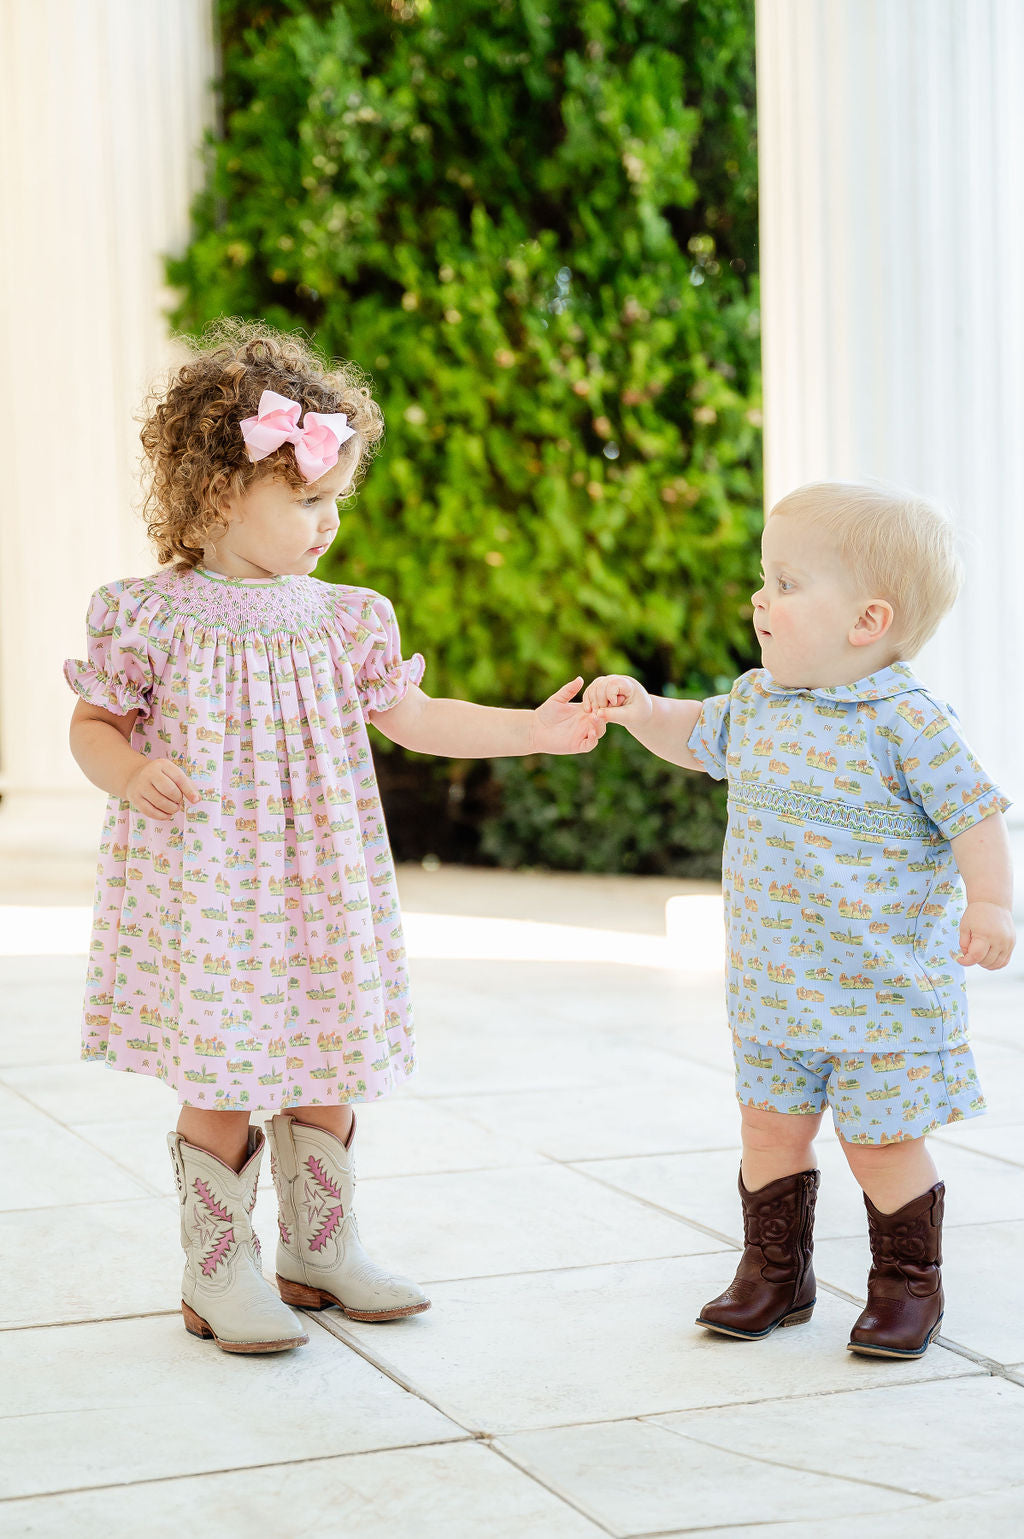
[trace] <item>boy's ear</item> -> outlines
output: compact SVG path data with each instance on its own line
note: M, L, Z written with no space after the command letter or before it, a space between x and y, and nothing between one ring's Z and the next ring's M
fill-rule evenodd
M883 638L892 627L894 620L893 606L887 601L878 599L871 601L865 606L847 637L852 646L862 646L871 644Z

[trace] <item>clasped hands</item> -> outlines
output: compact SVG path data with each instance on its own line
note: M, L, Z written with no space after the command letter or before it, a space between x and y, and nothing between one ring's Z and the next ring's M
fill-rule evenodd
M581 675L563 686L534 710L530 752L560 754L590 752L604 735L608 721L628 725L641 723L652 714L652 703L647 691L635 680L625 675L598 676L585 690L582 700L574 703L574 697L584 682Z

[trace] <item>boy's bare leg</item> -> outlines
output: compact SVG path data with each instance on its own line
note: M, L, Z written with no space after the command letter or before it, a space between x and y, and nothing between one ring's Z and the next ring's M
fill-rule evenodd
M753 1192L777 1179L815 1168L816 1160L813 1141L820 1127L822 1113L800 1115L765 1111L741 1103L742 1133L742 1179L747 1190Z
M208 1110L187 1106L182 1106L176 1130L188 1143L213 1155L238 1173L245 1162L247 1152L249 1113L242 1111Z
M840 1139L843 1151L856 1180L876 1208L883 1213L892 1213L933 1187L939 1181L939 1174L926 1145L926 1138L920 1138L883 1145L866 1145L850 1143Z
M743 1213L744 1247L732 1284L702 1307L697 1323L715 1332L747 1339L763 1338L779 1326L797 1324L810 1318L815 1302L815 1283L812 1262L812 1227L818 1180L813 1142L821 1121L821 1113L799 1114L768 1112L741 1103L742 1145L740 1200ZM763 1190L777 1182L782 1184L762 1196Z

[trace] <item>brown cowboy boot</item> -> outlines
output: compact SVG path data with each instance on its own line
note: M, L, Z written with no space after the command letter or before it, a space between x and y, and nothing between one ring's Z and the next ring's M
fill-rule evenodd
M751 1193L745 1188L740 1167L739 1190L743 1210L745 1246L733 1281L724 1293L704 1306L696 1322L709 1329L746 1340L763 1338L779 1326L791 1326L811 1318L817 1291L812 1263L814 1206L821 1174L814 1169L780 1178Z
M944 1299L940 1273L944 1183L940 1182L893 1213L881 1213L865 1195L873 1265L869 1271L867 1305L852 1329L848 1349L861 1354L905 1359L921 1357L938 1331L943 1315Z

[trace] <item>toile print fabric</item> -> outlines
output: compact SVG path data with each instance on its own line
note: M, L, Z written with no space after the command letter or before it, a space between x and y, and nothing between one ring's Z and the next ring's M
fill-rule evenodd
M415 1068L409 989L394 869L367 734L366 713L391 709L424 674L419 653L404 661L391 602L370 590L292 576L248 581L177 568L99 588L89 604L87 658L64 663L65 678L82 698L120 716L138 710L131 745L143 754L172 758L189 776L202 797L165 820L146 818L125 800L109 797L101 837L83 1024L82 1057L166 1080L182 1103L209 1109L260 1110L370 1100L386 1095Z
M848 1142L881 1145L918 1138L943 1125L983 1114L986 1107L969 1041L927 1052L886 1051L864 1054L781 1048L732 1036L737 1100L761 1110L790 1114L814 1114L830 1106L836 1131Z
M713 778L728 778L729 812L723 867L728 954L728 1009L735 1035L779 1047L860 1052L929 1051L966 1041L967 1013L964 968L956 961L964 893L949 840L1009 805L964 743L956 716L925 689L905 663L898 663L852 684L816 689L783 688L762 668L738 678L730 694L706 699L688 745Z

